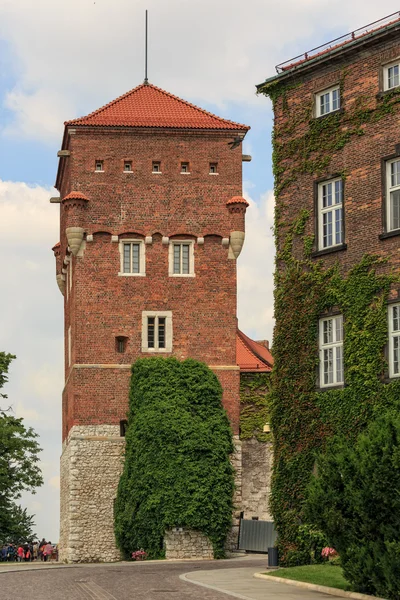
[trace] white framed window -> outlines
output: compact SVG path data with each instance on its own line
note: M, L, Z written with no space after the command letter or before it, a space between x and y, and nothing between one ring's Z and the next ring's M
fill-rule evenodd
M124 173L131 173L132 171L132 161L124 161Z
M400 85L400 60L398 60L394 63L392 63L383 67L383 86L384 92L395 88Z
M119 275L124 276L145 276L145 246L143 240L135 239L123 239L119 241L120 261L120 270Z
M386 226L388 231L400 229L400 157L393 160L387 161L386 166Z
M190 174L190 167L189 162L181 162L181 169L180 173L183 174Z
M343 351L343 316L339 315L326 318L320 319L319 326L319 341L320 363L320 387L326 387L344 384Z
M326 181L318 184L318 247L321 250L343 244L343 182L341 178Z
M316 116L319 117L331 113L340 109L340 89L338 85L329 89L323 91L316 94Z
M389 377L400 377L400 304L394 304L389 306L388 313L389 329Z
M172 352L172 311L142 311L142 352Z
M96 160L95 163L95 172L104 172L104 161L102 160Z
M212 175L218 174L218 163L214 162L209 164L209 174L214 174Z
M177 277L194 277L194 242L191 240L181 240L177 241L170 241L169 250L169 275Z
M152 164L152 173L161 173L161 162L159 161L153 161Z

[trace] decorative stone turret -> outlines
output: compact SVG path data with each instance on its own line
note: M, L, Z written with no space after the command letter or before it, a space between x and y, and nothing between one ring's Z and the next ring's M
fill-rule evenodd
M235 196L226 202L229 212L232 216L232 225L233 229L230 234L230 258L237 259L241 252L245 237L245 216L246 210L249 205L246 199L240 196Z
M82 193L77 191L72 191L62 200L62 204L65 212L66 212L66 224L68 225L65 230L69 247L70 247L71 251L74 256L78 254L84 235L84 229L81 225L83 224L83 214L82 214L86 207L89 199Z

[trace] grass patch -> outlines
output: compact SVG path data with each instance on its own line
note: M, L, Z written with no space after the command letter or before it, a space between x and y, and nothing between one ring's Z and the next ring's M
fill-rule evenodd
M331 565L329 562L324 564L300 566L298 567L283 568L275 571L266 573L268 575L274 576L305 582L346 590L351 590L350 586L343 576L341 567Z

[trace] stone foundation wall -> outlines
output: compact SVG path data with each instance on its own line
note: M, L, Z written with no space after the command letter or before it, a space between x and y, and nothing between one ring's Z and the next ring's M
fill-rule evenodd
M272 443L259 442L254 438L242 440L242 493L241 504L246 520L256 516L261 520L271 521L273 520L270 510L269 498L271 489L271 481L273 458L273 452Z
M176 528L165 532L164 540L166 556L167 559L213 559L213 548L211 542L205 535L198 531L189 530L184 528Z
M67 439L64 443L61 459L61 511L59 560L71 563L78 562L110 562L120 560L120 553L115 544L114 529L114 500L116 496L119 479L122 472L125 439L120 437L119 425L97 425L85 426L79 425L72 428ZM172 532L166 533L167 558L213 558L212 544L202 533L186 530L183 532ZM231 551L237 549L239 518L242 507L242 442L234 435L235 451L230 460L236 472L235 481L234 508L232 528L227 537L225 549Z
M119 426L109 425L98 426L73 426L63 449L61 460L61 515L60 538L60 560L68 562L100 562L120 560L120 553L115 544L114 529L114 501L121 472L125 439L120 437Z

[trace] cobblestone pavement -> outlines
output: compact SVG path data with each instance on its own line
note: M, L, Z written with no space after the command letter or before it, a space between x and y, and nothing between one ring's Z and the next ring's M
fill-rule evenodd
M32 600L114 600L227 600L230 596L222 592L200 586L181 579L180 575L190 573L190 577L199 581L205 577L201 574L207 572L207 583L231 592L231 597L270 600L306 600L318 600L327 596L308 591L306 597L304 590L288 589L286 596L281 584L265 584L265 594L262 581L252 578L252 572L265 570L266 559L245 558L226 561L188 561L175 563L162 561L143 563L120 563L105 565L81 565L64 568L36 569L29 571L23 569L11 572L0 572L0 600L14 600L26 597ZM235 580L242 586L235 594ZM241 571L247 580L247 587L240 575ZM231 569L232 578L228 577ZM230 579L233 586L229 587ZM198 570L199 576L195 577Z

